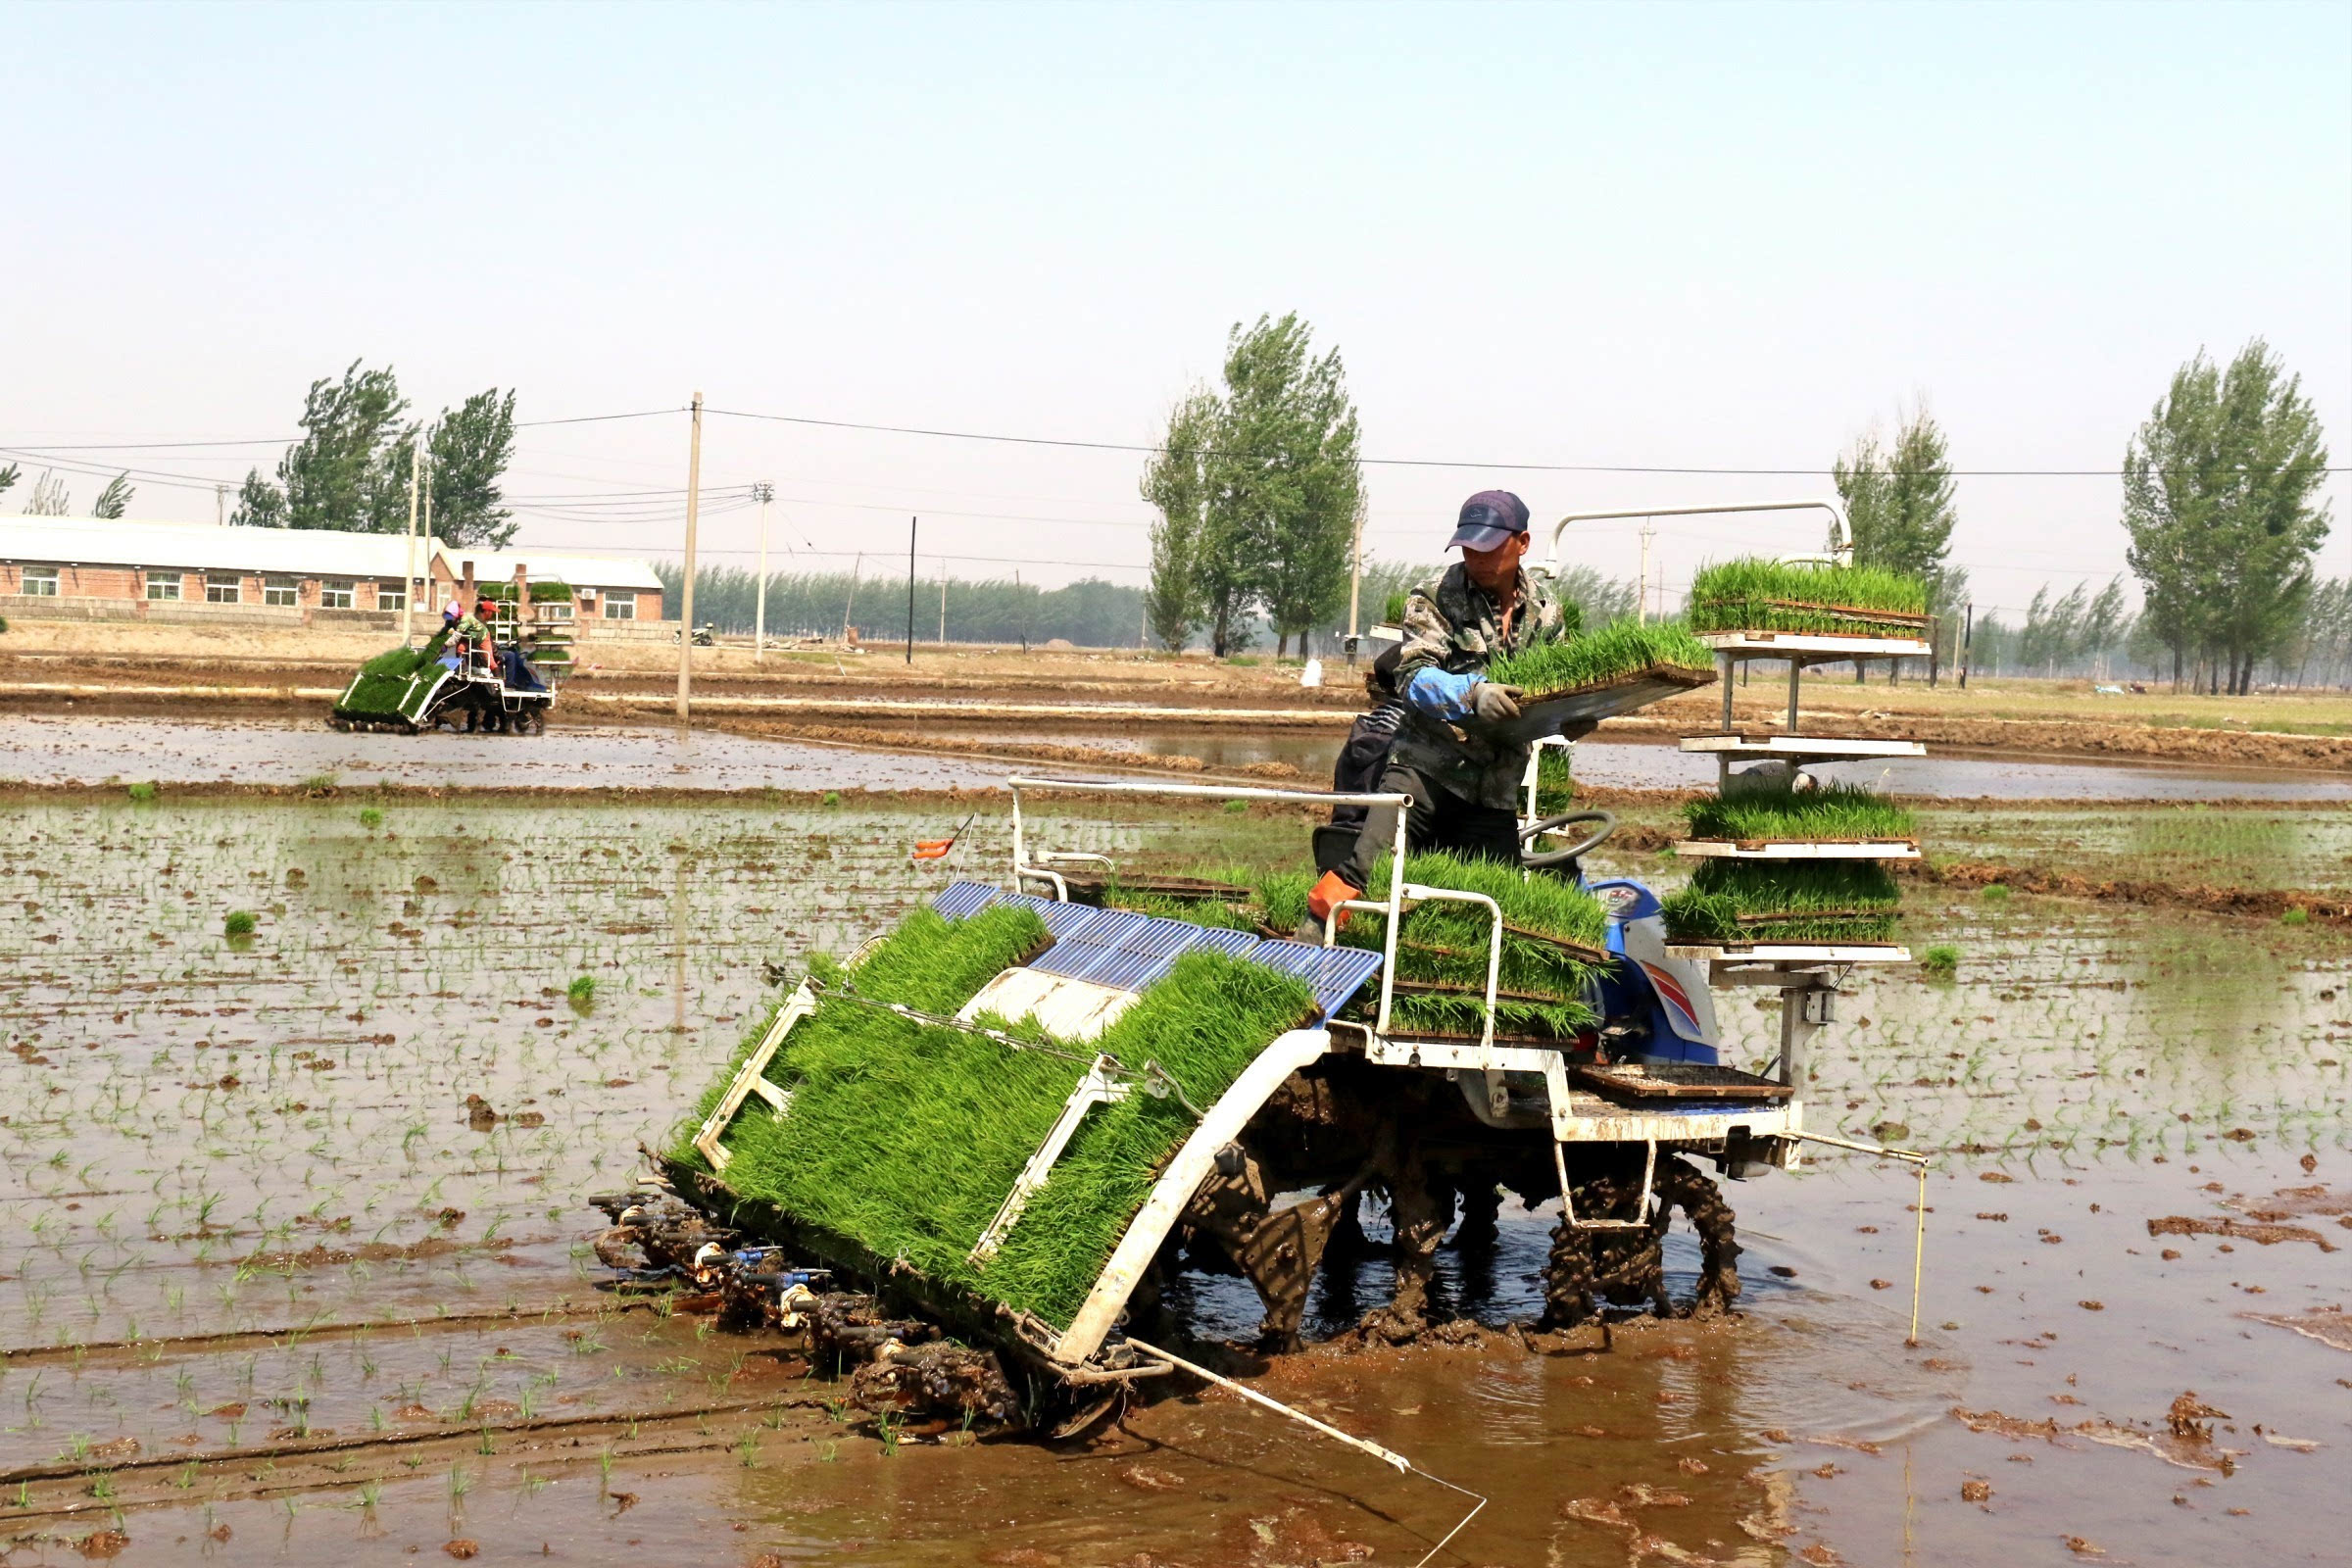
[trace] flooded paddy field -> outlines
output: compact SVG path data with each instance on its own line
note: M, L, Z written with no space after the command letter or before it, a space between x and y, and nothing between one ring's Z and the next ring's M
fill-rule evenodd
M1461 1517L1462 1499L1219 1396L1160 1397L1078 1444L912 1442L871 1427L814 1368L650 1301L599 1292L585 1196L626 1185L772 993L763 965L853 947L956 876L1003 865L1003 822L984 818L946 866L909 864L907 842L941 831L933 810L850 795L840 804L128 799L113 792L13 805L0 817L0 1126L11 1222L0 1269L0 1561L498 1561L1092 1565L1413 1563ZM1439 1561L1475 1564L2327 1561L2340 1557L2352 1439L2352 949L2339 928L1916 886L1908 941L1958 949L1952 976L1856 973L1813 1054L1815 1125L1932 1152L1920 1344L1908 1348L1915 1180L1906 1169L1844 1153L1731 1189L1742 1229L1742 1314L1733 1322L1628 1323L1532 1354L1507 1329L1530 1318L1551 1213L1506 1213L1497 1245L1441 1253L1445 1302L1478 1326L1406 1349L1322 1348L1258 1371L1266 1390L1493 1498ZM2341 886L2348 853L2327 813L2223 814L2176 841L2164 823L2200 812L1988 811L1965 854L2016 858L2075 853L2304 887ZM1288 819L1077 805L1055 845L1178 862L1262 858L1300 836ZM1369 1252L1328 1272L1310 1307L1310 1332L1332 1337L1386 1296L1379 1224ZM1247 1337L1256 1302L1235 1280L1190 1280L1204 1332ZM1778 1015L1735 991L1718 995L1742 1066L1774 1052ZM1594 869L1671 880L1670 862L1630 853ZM1698 1261L1676 1238L1668 1261L1688 1292Z

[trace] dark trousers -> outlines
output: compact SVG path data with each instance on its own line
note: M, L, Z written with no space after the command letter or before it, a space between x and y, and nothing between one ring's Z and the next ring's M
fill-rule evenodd
M1432 781L1410 765L1390 760L1371 789L1378 793L1407 793L1413 798L1405 821L1408 853L1437 850L1467 859L1493 859L1516 866L1520 857L1517 817L1511 810L1478 805ZM1340 835L1329 829L1317 830L1318 870L1335 870L1351 885L1377 897L1386 891L1372 887L1373 868L1379 857L1394 848L1397 808L1383 805L1369 808L1351 846L1343 846Z

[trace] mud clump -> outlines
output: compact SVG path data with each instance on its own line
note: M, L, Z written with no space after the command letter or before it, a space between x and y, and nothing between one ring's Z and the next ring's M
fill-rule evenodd
M103 1529L74 1542L74 1549L82 1556L91 1559L112 1559L130 1545L131 1538L121 1530Z
M2173 1215L2149 1219L2146 1223L2150 1237L2204 1235L2250 1241L2265 1246L2290 1241L2312 1242L2324 1252L2332 1252L2338 1249L2315 1230L2303 1226L2228 1218L2207 1218Z
M1981 1480L1971 1480L1963 1483L1960 1490L1960 1495L1964 1501L1983 1503L1989 1499L1993 1492L1988 1483Z

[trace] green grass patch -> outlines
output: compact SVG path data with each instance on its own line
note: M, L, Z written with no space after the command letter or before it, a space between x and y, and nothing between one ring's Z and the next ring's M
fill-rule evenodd
M375 807L363 808L358 814L358 818L363 828L371 831L381 826L384 819L382 811Z
M1535 698L1605 684L1656 665L1705 672L1713 671L1715 655L1679 621L1639 622L1621 618L1595 630L1537 646L1494 661L1488 667L1487 679L1520 688Z
M232 938L250 936L256 931L257 918L254 912L240 909L229 911L223 919L223 933Z
M160 784L151 780L131 783L127 788L127 797L135 803L151 803L160 797Z
M1868 861L1773 862L1707 860L1693 873L1689 886L1662 901L1671 938L1690 942L1885 942L1892 939L1901 897L1894 879L1882 863Z
M1877 567L1785 563L1759 558L1741 558L1703 565L1693 577L1690 600L1689 624L1700 631L1763 630L1830 635L1899 637L1923 635L1927 602L1926 585L1918 578Z
M1955 977L1961 950L1950 944L1936 944L1926 949L1919 958L1920 969L1931 979L1949 980Z
M1916 824L1910 809L1857 785L1831 783L1801 792L1784 788L1753 788L1690 803L1683 808L1693 838L1742 842L1778 840L1822 841L1912 838Z
M961 1029L923 1024L843 997L828 998L788 1039L767 1072L794 1100L781 1119L754 1101L727 1135L729 1187L775 1201L796 1217L987 1298L1067 1324L1167 1158L1196 1124L1180 1101L1137 1090L1119 1104L1095 1108L999 1253L978 1268L964 1258L1054 1121L1094 1052L1107 1052L1135 1072L1154 1061L1204 1110L1274 1037L1311 1016L1313 1000L1303 984L1256 965L1200 953L1188 955L1096 1043L1026 1051ZM818 973L865 998L943 1015L956 1010L995 973L1043 947L1046 931L1032 910L1003 906L953 923L926 909L912 914L852 972L821 964ZM699 1125L734 1069L715 1079L695 1116ZM773 1010L746 1035L743 1054L764 1033ZM1012 1022L1010 1031L1036 1038L1035 1026ZM674 1152L700 1162L683 1136Z

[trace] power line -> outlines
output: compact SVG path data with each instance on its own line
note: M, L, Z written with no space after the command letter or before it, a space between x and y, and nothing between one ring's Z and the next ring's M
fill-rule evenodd
M8 450L31 454L74 453L82 452L178 450L208 448L291 445L304 438L300 434L254 438L230 438L173 441L57 444ZM632 419L684 412L680 407L655 410L515 421L514 428L535 428L583 423Z
M1756 477L1833 477L1835 469L1820 467L1749 467L1688 466L1582 465L1405 458L1359 457L1356 462L1365 466L1470 468L1506 471ZM1161 446L872 423L710 408L709 414L778 423L968 441L1157 456L1166 450ZM1953 476L1989 477L2123 477L2121 468L1948 469ZM2352 471L2347 467L2333 466L2320 470L2330 474ZM1220 455L1206 450L1203 457Z

